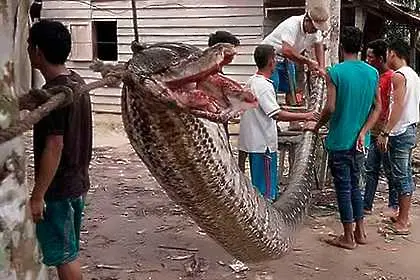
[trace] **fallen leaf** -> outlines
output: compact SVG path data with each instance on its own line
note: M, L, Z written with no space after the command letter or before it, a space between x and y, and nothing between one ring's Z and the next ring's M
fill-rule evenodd
M235 261L235 262L229 265L229 269L230 268L236 273L238 273L249 270L249 269L245 264L238 260Z

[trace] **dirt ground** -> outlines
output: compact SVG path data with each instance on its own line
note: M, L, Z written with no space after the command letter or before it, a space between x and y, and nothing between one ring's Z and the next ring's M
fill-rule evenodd
M414 198L412 217L412 234L407 238L387 236L378 233L378 228L382 227L380 212L387 198L386 185L382 183L376 201L375 215L367 217L369 244L352 251L330 247L320 240L342 232L334 206L320 199L322 205L315 206L298 233L293 252L276 261L255 265L234 265L236 261L195 225L193 221L174 203L165 194L136 155L129 144L120 123L119 117L97 115L95 123L95 147L91 170L92 187L88 195L81 241L81 260L83 268L84 279L111 279L166 280L189 279L217 280L228 279L277 280L321 280L379 279L383 280L420 279L419 253L420 249L420 225L417 221L420 211L418 195Z

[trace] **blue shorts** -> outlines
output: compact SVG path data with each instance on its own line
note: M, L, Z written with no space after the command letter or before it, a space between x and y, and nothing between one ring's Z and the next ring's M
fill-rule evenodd
M82 214L84 207L84 199L82 196L74 199L66 199L50 201L46 201L46 208L44 212L44 218L40 223L36 224L36 232L43 256L43 263L48 266L54 266L56 267L73 261L78 258L79 252L80 230L81 228Z
M278 62L275 69L272 74L270 78L273 82L273 85L275 89L276 93L283 92L287 94L291 94L292 90L290 88L289 79L289 75L290 73L292 80L291 78L291 83L293 87L293 91L295 91L297 86L295 85L297 84L296 79L296 72L295 65L292 61L288 61L287 64L284 60L283 62ZM289 73L286 70L288 66Z
M251 177L252 183L259 191L264 197L270 200L275 200L278 195L278 188L277 183L278 179L277 174L277 152L269 152L267 149L266 153L249 153L249 158Z
M416 125L412 123L403 134L396 136L390 136L388 143L388 151L385 155L384 160L384 168L389 175L390 173L390 187L395 188L399 196L411 196L415 189L415 185L412 174L412 151L416 144Z

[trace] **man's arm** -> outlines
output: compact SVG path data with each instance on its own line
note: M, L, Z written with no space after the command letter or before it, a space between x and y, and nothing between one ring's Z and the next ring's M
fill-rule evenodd
M315 126L314 131L317 131L316 132L330 120L331 116L335 111L336 99L336 87L329 77L327 80L327 99L326 104L321 113L320 119Z
M40 158L39 169L35 177L35 185L31 197L31 208L34 221L37 222L42 219L43 207L43 203L44 197L55 175L60 162L63 146L63 135L51 135L47 137L45 147L42 153Z
M403 110L404 100L406 88L405 82L405 77L400 73L396 72L392 77L393 95L393 101L391 105L391 112L388 121L384 127L383 132L385 134L380 133L377 139L379 148L382 152L386 152L388 143L388 136L390 132L394 127L400 119Z
M315 61L307 57L302 55L294 48L288 43L284 41L282 43L282 48L281 53L287 58L300 64L307 64L310 68L314 68L318 67L318 63Z
M374 103L373 107L374 106L373 110L370 113L368 119L364 125L360 133L363 134L365 134L374 126L378 119L380 115L382 109L381 100L380 90L378 86Z
M52 111L43 121L48 134L46 136L45 144L40 156L37 172L35 176L35 182L30 201L31 212L34 222L38 222L42 219L44 203L44 197L55 176L61 159L64 142L63 137L67 115L67 111L66 107L61 109Z
M317 118L317 114L314 112L308 112L302 113L294 112L290 112L282 110L272 117L278 121L305 121L316 120Z
M382 109L381 100L380 89L378 86L376 93L376 95L374 103L374 107L371 111L367 120L360 132L357 141L357 150L363 152L364 150L364 143L366 134L375 124L379 118Z
M389 119L384 129L384 132L389 133L394 127L400 119L402 114L404 102L405 92L406 92L405 77L400 73L396 72L393 76L392 78L393 92L393 102L391 105L391 111Z
M317 120L317 113L313 111L304 113L300 112L290 112L281 110L276 100L275 95L274 89L271 85L270 88L261 88L262 92L255 95L259 96L258 101L260 107L265 114L269 117L274 119L278 121L294 121Z
M63 135L51 135L47 137L45 147L41 155L40 162L40 168L38 173L35 179L35 186L32 193L32 197L35 199L43 199L45 194L53 179L55 175L60 162L63 146Z

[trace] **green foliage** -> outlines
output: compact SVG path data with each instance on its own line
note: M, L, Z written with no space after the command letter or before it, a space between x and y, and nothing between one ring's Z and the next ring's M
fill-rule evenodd
M390 21L386 21L385 24L385 38L388 39L403 38L406 40L408 40L410 34L409 29L407 26L394 22Z
M410 32L408 27L407 26L390 21L386 21L385 33L385 37L388 39L393 38L402 38L408 41L410 36ZM414 12L420 12L420 0L393 0L394 2L402 4L406 7Z

